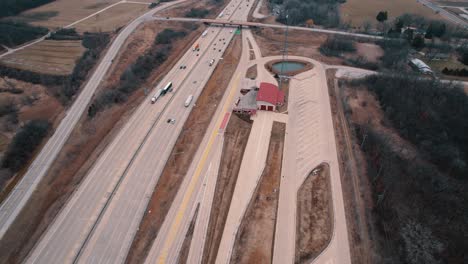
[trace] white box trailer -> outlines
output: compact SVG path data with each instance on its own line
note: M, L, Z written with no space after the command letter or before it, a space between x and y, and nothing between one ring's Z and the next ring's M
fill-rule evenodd
M193 95L189 95L184 104L185 107L188 107L193 99Z

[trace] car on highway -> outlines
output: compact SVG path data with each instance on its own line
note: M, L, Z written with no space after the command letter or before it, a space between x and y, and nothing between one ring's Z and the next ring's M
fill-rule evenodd
M173 118L169 118L167 121L167 123L171 124L175 124L176 120Z
M209 66L212 66L214 64L215 60L216 59L212 59L209 64Z

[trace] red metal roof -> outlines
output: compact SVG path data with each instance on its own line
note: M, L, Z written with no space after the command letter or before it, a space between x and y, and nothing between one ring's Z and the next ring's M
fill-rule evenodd
M258 93L256 99L258 101L262 101L270 103L274 105L283 104L284 102L284 92L280 91L277 86L270 83L262 82L260 85Z

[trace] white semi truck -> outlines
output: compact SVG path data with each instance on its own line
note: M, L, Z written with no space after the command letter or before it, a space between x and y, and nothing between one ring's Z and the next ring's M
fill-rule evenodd
M164 95L168 92L172 90L172 82L170 82L163 88L158 90L151 99L151 103L153 104L157 101L159 97Z

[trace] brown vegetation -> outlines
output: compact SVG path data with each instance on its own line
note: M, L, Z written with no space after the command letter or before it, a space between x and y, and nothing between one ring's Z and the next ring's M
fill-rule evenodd
M177 140L170 156L156 186L131 248L126 263L139 263L143 261L147 254L156 236L173 201L203 137L209 125L212 116L215 112L219 103L223 96L231 77L234 72L240 57L241 47L241 40L239 36L234 38L230 45L227 49L223 61L216 67L215 71L196 102L197 107L194 107L183 127L182 132Z
M198 204L193 217L190 223L188 230L181 248L177 262L179 264L186 264L187 262L193 237L193 233L195 228L195 225L197 220L198 212L200 208L200 204Z
M279 193L285 132L285 123L274 122L272 128L269 146L266 166L245 214L237 234L231 259L231 263L271 263L273 252L273 246Z
M289 30L288 35L288 54L291 55L302 56L312 58L328 64L341 64L342 60L338 58L333 58L322 55L319 51L320 46L325 42L328 36L322 33L298 31L299 30ZM262 29L251 30L261 50L262 56L266 57L269 56L283 55L284 46L285 30L283 29L262 28Z
M297 195L297 209L296 232L296 250L295 263L308 263L319 255L328 245L331 239L333 231L333 210L330 183L330 173L328 164L321 164L309 174L299 189Z
M257 66L256 64L248 68L246 74L246 78L251 78L249 79L255 80L257 77Z
M104 3L99 0L82 0L78 1L74 0L59 0L27 11L21 14L21 16L34 16L38 14L46 14L50 13L55 15L53 16L32 22L32 24L46 27L50 29L54 29L58 28L63 27L88 16L110 5L119 1L120 0L108 0Z
M73 70L77 59L81 57L85 49L81 44L81 41L77 40L61 41L49 40L45 40L38 43L3 57L0 62L5 65L11 67L40 73L56 75L69 75Z
M236 115L232 115L224 134L224 142L218 177L215 189L215 193L205 242L202 263L213 264L215 262L228 213L235 187L243 156L252 125L251 120L244 120Z
M165 17L184 17L186 13L190 11L193 7L195 9L208 10L208 15L204 18L216 18L217 16L229 1L227 0L220 1L218 2L210 0L189 0L162 11L158 13L158 16Z
M327 77L335 134L337 145L339 165L341 179L344 199L346 220L348 229L348 236L350 243L350 250L352 263L376 263L376 259L373 258L371 235L372 220L370 210L373 206L371 198L371 191L363 163L364 158L360 152L354 150L358 148L348 126L347 120L345 117L342 102L343 98L342 91L339 89L335 75L336 70L327 70ZM359 117L367 122L368 118L360 113ZM373 112L373 110L368 111Z
M74 26L78 32L112 32L119 28L124 26L131 21L144 13L149 11L147 5L128 3L122 3L108 9L103 12L89 18L75 25Z

